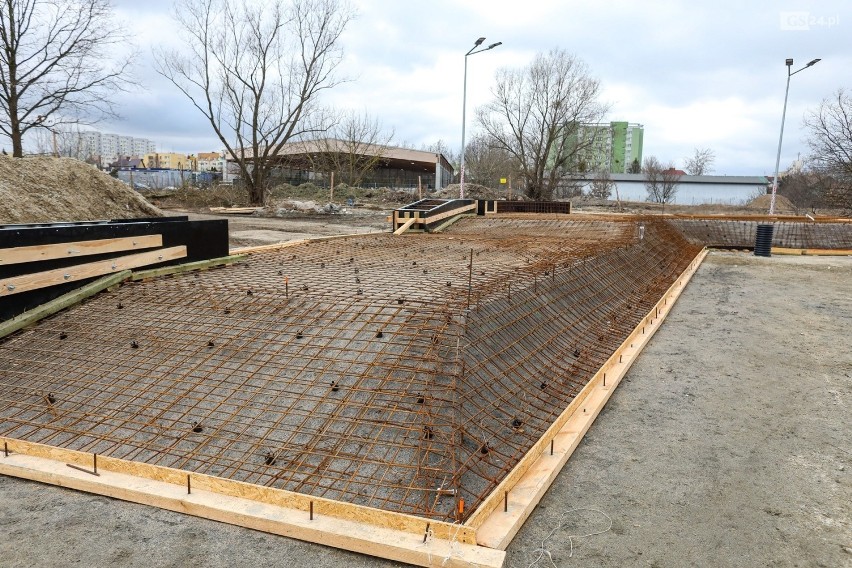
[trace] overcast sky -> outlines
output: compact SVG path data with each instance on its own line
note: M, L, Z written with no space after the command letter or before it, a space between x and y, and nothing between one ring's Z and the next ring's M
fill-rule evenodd
M624 120L645 125L644 154L681 165L695 147L710 147L716 154L715 174L771 174L774 168L786 79L785 58L795 58L794 71L815 57L823 61L792 78L782 154L782 168L807 151L801 118L840 87L852 88L852 2L841 1L587 2L557 0L354 0L358 13L342 40L347 55L341 70L353 80L332 91L325 101L338 107L370 112L396 133L396 141L419 147L441 139L454 148L460 148L464 55L477 37L486 36L486 43L502 41L503 46L468 58L468 138L476 130L474 109L489 100L495 72L501 66L519 67L528 64L536 53L560 46L582 58L602 84L603 100L612 106L608 120ZM221 148L208 124L181 94L147 65L154 45L179 46L177 29L170 16L172 0L114 0L120 18L132 24L142 56L135 74L144 88L121 97L122 120L98 126L99 130L153 139L161 151L198 152Z

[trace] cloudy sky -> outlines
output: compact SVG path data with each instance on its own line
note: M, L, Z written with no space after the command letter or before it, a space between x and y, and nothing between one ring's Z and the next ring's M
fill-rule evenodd
M477 37L486 36L486 43L502 41L503 46L468 59L468 133L475 131L474 109L488 101L495 71L502 66L522 67L538 53L558 46L583 58L602 85L604 101L611 105L610 119L641 123L645 129L644 153L680 165L695 147L709 147L716 152L715 174L771 174L774 167L786 79L785 58L795 58L794 71L815 57L823 61L792 78L781 167L807 152L802 116L839 88L852 88L852 3L844 1L591 2L559 0L352 0L359 13L342 39L346 57L342 70L352 80L329 94L326 103L372 114L396 132L396 142L418 147L441 140L455 148L460 147L464 55ZM122 121L99 125L100 130L152 138L162 151L194 152L215 150L221 146L206 123L177 90L153 71L149 63L155 46L180 47L178 29L171 18L173 0L114 0L120 18L130 23L142 56L135 72L143 88L121 97Z

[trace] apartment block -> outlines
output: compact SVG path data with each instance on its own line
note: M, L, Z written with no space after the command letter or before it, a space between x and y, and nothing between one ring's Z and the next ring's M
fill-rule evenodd
M641 164L642 158L644 129L643 125L624 121L615 121L608 123L582 124L577 128L576 141L581 147L576 160L576 169L582 172L590 172L604 170L614 173L628 173L632 163L636 160Z
M82 131L66 135L71 139L67 146L74 149L74 157L83 159L100 158L101 163L106 164L114 162L120 158L137 157L156 151L156 144L148 139L94 131Z
M143 167L148 168L183 170L190 171L194 169L194 158L181 153L167 153L149 152L144 155L143 160Z
M204 172L223 172L225 168L224 154L220 154L219 152L199 152L196 157L197 161L197 171Z

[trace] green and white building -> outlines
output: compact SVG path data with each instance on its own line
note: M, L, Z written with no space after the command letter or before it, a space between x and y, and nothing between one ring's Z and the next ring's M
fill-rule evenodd
M604 169L612 173L628 173L635 159L641 166L642 160L643 136L644 130L643 125L624 121L615 121L607 123L581 124L577 130L577 143L582 146L575 160L577 170L581 172L592 172Z

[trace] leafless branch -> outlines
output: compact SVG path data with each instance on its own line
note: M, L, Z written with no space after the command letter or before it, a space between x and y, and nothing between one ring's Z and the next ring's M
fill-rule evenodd
M615 188L615 183L612 179L609 171L605 168L601 168L596 171L588 192L589 196L593 198L606 200L610 198Z
M0 131L11 139L14 156L23 156L23 138L29 130L60 129L70 124L91 123L108 116L115 116L116 108L114 95L133 84L128 74L133 57L129 52L125 58L115 58L116 53L128 47L130 37L123 27L112 19L112 8L108 0L0 0L0 118Z
M643 170L648 201L665 204L672 202L677 194L678 184L682 176L682 172L678 171L671 162L664 166L655 156L649 156L644 160Z
M517 162L529 196L535 199L550 199L563 174L583 148L577 139L576 133L580 124L601 121L607 108L598 101L600 90L599 82L590 76L587 66L580 60L562 49L554 49L546 53L539 54L529 66L521 69L502 69L497 73L492 102L477 110L477 120L494 147L511 155Z
M811 158L817 171L828 181L824 185L826 189L826 199L831 205L852 211L852 98L844 89L839 89L833 96L822 101L818 109L805 117L804 124L808 132L808 141L811 151Z
M705 175L712 172L713 163L715 162L715 154L713 150L708 148L695 148L693 156L685 159L685 164L684 169L688 175Z
M326 137L306 142L312 151L304 153L311 158L313 170L327 172L337 172L337 182L358 187L370 171L379 165L386 154L386 150L393 137L393 132L385 130L378 119L372 117L366 113L346 112L338 113Z
M177 7L175 17L185 31L186 53L159 51L157 70L177 87L205 117L239 169L252 203L263 203L272 170L284 145L290 141L313 137L329 126L317 101L320 93L339 84L335 72L342 59L339 38L354 14L345 0L294 0L287 5L281 0L266 3L248 4L235 0L185 0Z

